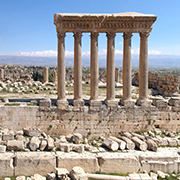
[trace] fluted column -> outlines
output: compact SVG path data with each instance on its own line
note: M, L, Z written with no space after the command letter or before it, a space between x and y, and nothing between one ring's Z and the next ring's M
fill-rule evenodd
M44 83L48 83L48 67L44 67Z
M117 106L118 104L118 103L115 99L115 44L114 39L116 35L115 32L111 31L106 33L107 39L107 96L105 102L107 106Z
M98 85L99 79L99 73L98 56L98 39L99 33L97 32L92 32L90 36L91 38L91 78L90 89L91 93L90 91L91 96L89 102L90 105L93 106L100 106L101 104L101 103L98 99L99 89Z
M131 65L131 41L132 33L130 32L125 32L123 35L124 42L123 53L123 97L121 101L120 101L122 105L125 105L125 102L123 101L127 101L131 100L131 87L132 83L131 70L132 72Z
M146 100L147 102L148 98L148 40L149 32L142 32L138 35L140 35L140 51L139 68L139 98L137 102L140 106L142 100Z
M64 31L60 31L62 32L57 32L58 42L58 64L57 62L58 66L58 95L57 104L59 107L63 105L67 105L68 103L65 96L65 37L66 35Z
M82 57L81 50L81 42L82 32L80 31L75 31L74 34L74 94L73 105L76 106L82 106L84 105L84 101L82 99L82 59L81 55Z

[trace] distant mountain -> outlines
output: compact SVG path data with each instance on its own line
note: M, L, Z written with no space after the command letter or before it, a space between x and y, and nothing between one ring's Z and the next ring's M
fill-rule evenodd
M0 55L0 64L10 64L29 65L33 65L52 66L56 66L57 64L57 52L52 50L48 51L44 51L30 52L21 52L13 54L5 55ZM174 55L150 54L149 57L149 67L154 68L180 68L180 55ZM66 57L66 66L73 66L74 61L73 59L74 55L73 52L65 51ZM123 56L122 52L118 51L116 51L115 59L115 63L116 67L122 67L122 62ZM90 66L90 54L89 52L85 52L83 53L82 54L82 65L85 66ZM99 52L99 66L101 67L105 67L106 65L106 53L104 50L103 52ZM137 67L138 69L139 63L139 55L137 54L133 54L132 52L132 67Z

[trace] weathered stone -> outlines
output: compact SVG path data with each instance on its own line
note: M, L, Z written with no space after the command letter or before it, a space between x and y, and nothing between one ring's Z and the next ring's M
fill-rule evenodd
M40 132L38 129L34 129L24 128L23 130L24 134L31 137L36 136L34 137L39 137L41 133Z
M68 179L69 171L67 169L63 168L56 168L56 172L58 179L62 180L66 180L67 177Z
M47 176L47 180L56 180L56 174L54 173L48 173Z
M52 150L54 147L54 139L49 136L48 135L47 142L47 148L48 150Z
M128 138L124 136L121 136L120 139L126 142L126 148L130 150L132 150L136 147L135 146L134 142L133 142Z
M146 144L147 142L147 148L150 150L152 150L156 152L158 148L157 144L151 139L147 139Z
M103 145L107 147L111 150L114 151L118 150L119 146L119 144L115 141L111 140L113 139L107 138L103 141Z
M135 143L136 147L143 151L147 150L147 144L141 140L136 137L132 137L132 141Z
M73 144L65 143L60 143L59 145L59 149L64 152L70 152L73 148Z
M8 131L3 134L2 135L2 140L6 141L9 140L13 140L14 138L14 132L12 131Z
M119 148L120 150L124 150L126 147L126 142L115 137L112 136L108 137L119 144Z
M72 142L73 140L73 134L68 134L67 136L66 134L66 139L68 142Z
M70 172L70 175L73 180L88 180L88 177L87 177L85 172L84 171L81 167L75 166L75 168L74 166Z
M39 174L33 174L35 175L30 178L33 180L46 180L46 177L42 176Z
M76 144L78 145L73 145L73 150L79 153L83 153L84 151L84 145L80 144Z
M40 145L40 150L42 151L46 148L47 144L47 140L46 139L42 139Z
M33 174L38 173L45 176L50 172L54 172L55 171L56 163L56 157L54 153L50 152L17 152L16 155L16 161L15 172L15 176L21 175L22 174L26 176L29 176Z
M7 149L10 150L24 150L25 146L24 148L24 142L19 140L8 140L7 143Z
M73 133L73 140L76 144L80 144L82 141L82 135L79 133Z
M150 172L150 176L152 179L153 180L157 180L158 175L156 173Z
M36 151L37 147L38 149L40 145L40 143L41 142L38 137L32 137L31 142L30 140L29 146L32 151Z
M26 180L26 177L24 176L20 176L16 177L16 180Z
M160 171L157 171L158 177L163 178L161 179L165 179L165 177L166 177L164 172Z
M6 152L6 146L2 145L0 145L0 153L2 153Z

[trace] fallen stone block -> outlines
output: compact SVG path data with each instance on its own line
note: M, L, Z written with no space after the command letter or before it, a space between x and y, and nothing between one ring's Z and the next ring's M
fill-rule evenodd
M64 179L68 178L69 172L67 169L63 168L56 168L56 172L58 179L60 179L64 180Z
M143 141L136 137L132 137L132 140L135 144L137 148L143 151L147 150L147 144Z
M80 144L82 141L82 135L79 133L73 133L73 140L76 144Z
M56 174L54 173L48 173L47 176L47 180L56 180Z
M24 150L25 146L24 148L24 142L19 140L8 140L7 145L7 149L10 150Z
M136 157L130 154L118 153L98 153L97 158L98 156L98 161L100 166L100 170L101 172L112 173L125 174L129 173L138 172L138 171L141 167L139 162Z
M13 140L14 138L14 132L12 131L8 131L3 134L2 135L2 140L6 141L9 140Z
M12 153L0 153L0 177L14 176L14 169L13 162L14 154Z
M46 139L42 139L40 145L40 151L42 151L46 148L47 144L47 140Z
M39 174L34 174L34 176L31 176L31 180L46 180L46 177L42 176Z
M124 136L121 136L120 139L126 142L126 148L130 150L134 150L135 146L135 143L133 142L128 138Z
M58 168L66 168L69 172L75 166L79 166L83 167L84 171L90 173L95 173L93 172L99 171L98 159L96 158L96 154L88 153L89 152L80 153L72 152L68 153L60 152L57 151L57 160Z
M84 153L84 145L80 144L79 145L77 144L75 145L73 145L73 150L79 153Z
M38 129L33 129L25 128L23 129L24 135L26 135L31 137L36 136L34 137L38 137L42 134L41 133Z
M6 152L6 146L2 145L0 145L0 153L2 153Z
M56 158L55 153L49 152L17 152L16 155L16 161L15 172L15 176L22 175L29 176L36 173L46 176L48 172L55 172L56 162Z
M146 144L147 142L147 148L150 150L157 152L158 147L156 143L151 139L147 139Z
M126 147L126 142L115 137L111 136L109 138L118 143L119 147L120 150L124 150Z
M36 151L37 147L38 149L40 145L40 143L41 142L38 137L32 137L31 142L30 140L29 146L32 151Z
M26 177L24 176L20 176L16 177L16 180L26 180Z
M88 178L86 174L82 168L77 166L75 166L75 168L74 166L70 172L70 176L72 179L73 180L88 180Z
M60 143L59 145L59 149L64 152L70 152L73 148L73 144L65 143Z
M54 139L52 138L48 135L47 140L47 148L48 150L52 150L54 147Z
M118 150L119 146L119 144L115 141L111 140L113 139L107 138L103 141L103 143L102 144L111 150L114 151Z

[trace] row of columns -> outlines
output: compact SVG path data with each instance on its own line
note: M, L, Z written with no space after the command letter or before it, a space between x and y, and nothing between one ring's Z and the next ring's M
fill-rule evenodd
M106 97L105 102L108 106L115 106L119 104L115 99L115 39L116 33L112 31L106 33L107 39L107 93ZM149 32L140 33L140 49L139 72L139 98L137 102L140 105L142 100L148 100L148 40ZM81 47L81 43L82 31L75 31L74 34L74 95L73 104L76 106L81 106L85 104L82 98L82 66ZM98 97L98 84L99 78L98 55L98 40L99 32L91 32L91 75L90 96L89 104L92 106L99 106L101 103ZM132 32L124 32L123 37L124 41L123 58L123 97L120 104L124 105L126 101L131 101L131 86L132 82L131 71L132 71L131 66L131 42ZM58 100L58 104L67 104L67 101L65 97L65 42L65 32L57 32L58 40Z

